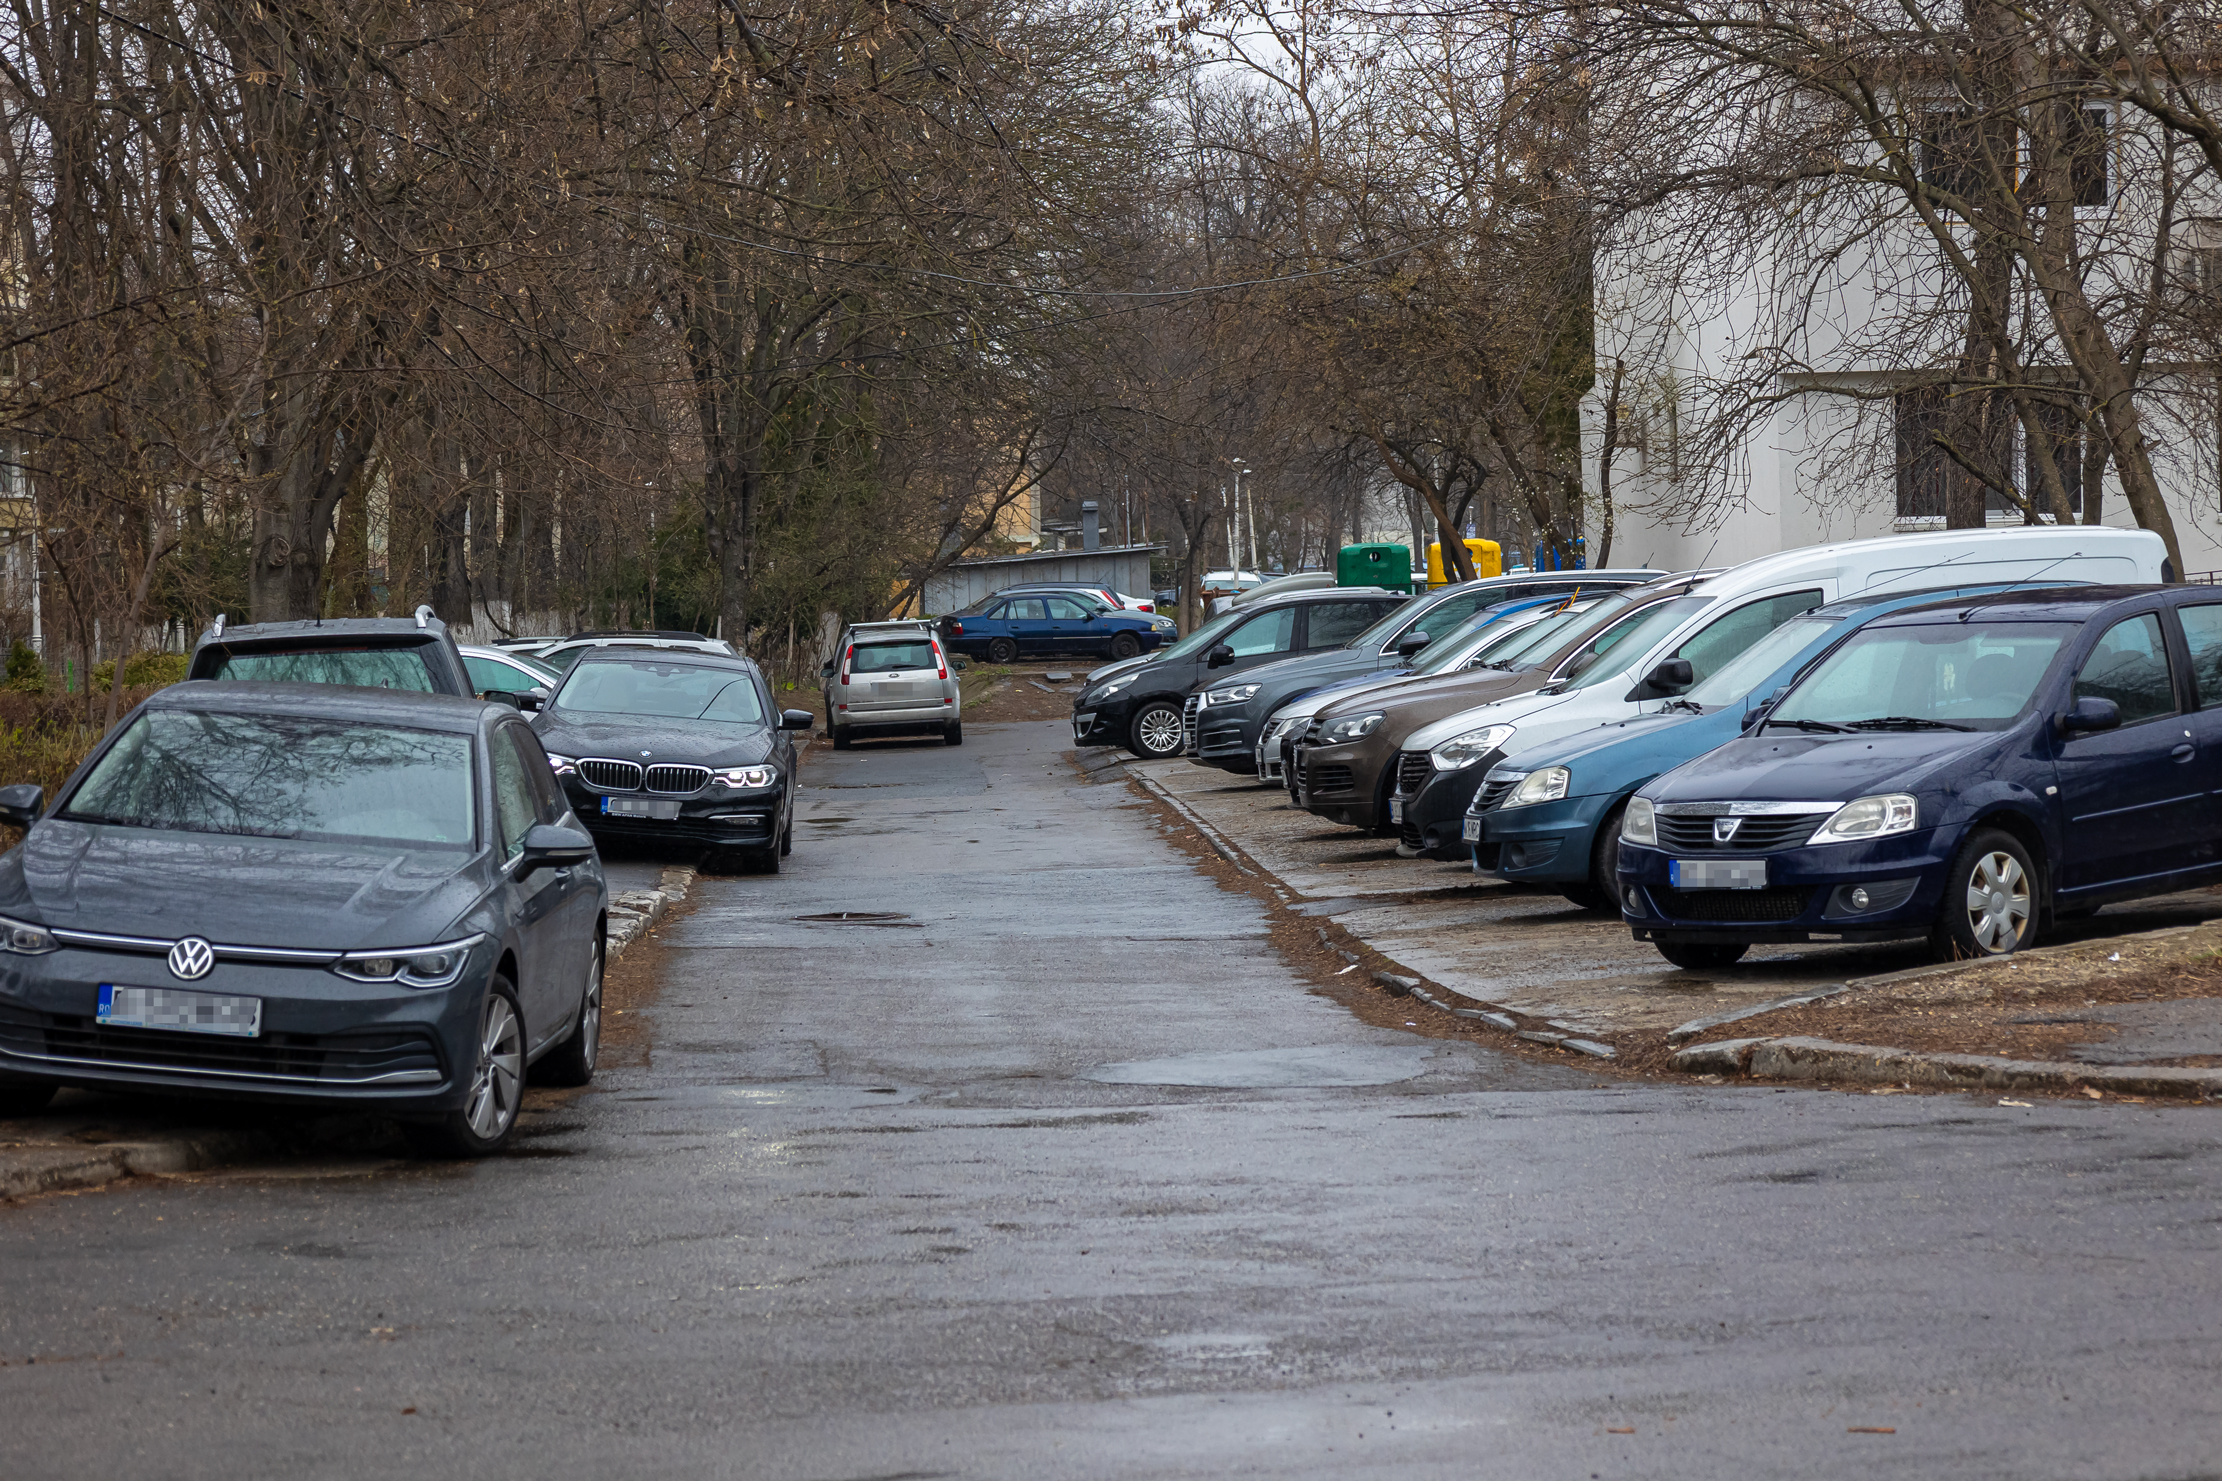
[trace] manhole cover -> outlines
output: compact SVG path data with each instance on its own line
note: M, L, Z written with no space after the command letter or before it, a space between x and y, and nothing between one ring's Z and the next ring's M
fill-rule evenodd
M800 922L844 925L921 928L922 923L908 919L904 913L876 912L832 912L797 916L792 918Z

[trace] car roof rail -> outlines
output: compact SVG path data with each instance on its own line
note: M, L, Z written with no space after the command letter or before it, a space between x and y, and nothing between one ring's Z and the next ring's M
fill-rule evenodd
M708 635L692 631L662 630L589 630L572 633L565 641L574 641L584 639L635 638L649 638L706 642L717 641Z
M417 628L421 630L427 629L429 621L435 618L436 614L430 604L419 604L415 609L414 618Z

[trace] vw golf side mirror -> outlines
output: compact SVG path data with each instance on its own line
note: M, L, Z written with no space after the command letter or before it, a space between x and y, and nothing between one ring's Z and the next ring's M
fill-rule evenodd
M2072 707L2057 717L2057 728L2062 735L2083 732L2097 732L2117 728L2120 723L2119 707L2114 701L2092 696L2086 696L2076 700ZM0 790L0 803L4 803L6 792Z
M1207 658L1207 667L1215 669L1233 664L1236 660L1236 655L1230 645L1218 644L1211 649Z
M521 881L538 870L565 868L592 860L596 856L593 838L581 829L555 824L542 823L528 829L515 871L515 878Z
M0 822L15 827L27 829L38 819L43 807L43 788L33 784L15 784L0 789Z
M1395 653L1400 657L1408 657L1426 647L1432 640L1429 634L1424 631L1415 631L1406 634L1396 642Z
M1683 693L1694 683L1694 668L1688 659L1671 658L1662 661L1634 687L1626 698L1631 702L1671 697Z
M816 721L812 712L798 709L786 709L781 712L780 729L786 731L802 731L811 729Z

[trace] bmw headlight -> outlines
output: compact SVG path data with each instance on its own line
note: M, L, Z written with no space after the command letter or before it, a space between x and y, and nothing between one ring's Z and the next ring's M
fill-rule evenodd
M769 766L748 766L713 771L713 780L727 788L762 788L774 785L779 777L776 769Z
M1456 770L1472 765L1495 752L1501 751L1515 732L1515 727L1507 725L1494 725L1462 733L1433 748L1430 755L1435 770Z
M56 951L59 945L55 938L42 927L30 923L0 917L0 951L21 955L39 955Z
M355 981L369 983L395 983L408 988L427 989L450 986L460 977L473 949L485 937L478 935L425 947L347 952L332 968L337 974Z
M1879 794L1856 799L1839 808L1809 840L1808 844L1860 841L1911 831L1916 827L1918 818L1917 799L1909 794Z
M1623 815L1621 837L1624 842L1657 846L1657 836L1654 803L1639 796L1630 800Z
M1325 726L1320 738L1323 744L1333 744L1351 741L1370 735L1386 720L1385 712L1376 712L1334 720Z
M548 758L553 773L558 776L574 774L577 767L577 758L550 752Z
M1500 806L1507 808L1522 807L1563 799L1567 794L1570 782L1570 770L1562 766L1552 766L1530 772L1513 789Z
M1205 706L1218 707L1243 704L1256 695L1264 686L1257 683L1246 683L1207 691L1202 699Z

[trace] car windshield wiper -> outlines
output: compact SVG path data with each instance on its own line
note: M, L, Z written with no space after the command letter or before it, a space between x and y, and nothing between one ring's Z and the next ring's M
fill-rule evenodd
M1770 717L1762 722L1761 729L1770 726L1779 726L1820 733L1848 733L1847 727L1813 720L1793 719L1778 719Z
M1975 730L1973 726L1921 717L1899 716L1890 716L1851 722L1848 728L1855 730L1942 730L1966 732Z

